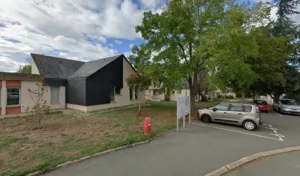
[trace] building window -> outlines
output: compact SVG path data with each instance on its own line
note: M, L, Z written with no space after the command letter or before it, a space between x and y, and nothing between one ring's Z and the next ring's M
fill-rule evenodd
M133 98L133 91L131 87L129 91L130 91L130 100L134 99Z
M135 100L139 99L138 98L138 91L139 90L135 89Z
M20 104L19 100L20 96L19 97L20 92L20 88L7 88L7 104L8 106L13 105L18 105Z
M51 101L50 99L52 105L53 104L59 104L59 87L55 87L57 86L53 87L51 85Z
M112 87L110 90L110 102L114 102L115 100L115 87Z
M175 91L172 91L172 94L175 94Z
M121 93L121 88L115 88L115 93L116 95L120 95Z

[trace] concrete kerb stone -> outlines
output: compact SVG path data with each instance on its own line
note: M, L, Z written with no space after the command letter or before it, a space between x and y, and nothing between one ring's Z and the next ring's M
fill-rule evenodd
M295 146L297 147L291 147L280 149L263 152L258 153L245 157L242 158L238 160L224 166L223 166L220 168L207 174L204 175L207 176L221 176L225 174L246 164L256 160L265 158L269 157L286 153L300 151L300 146Z
M132 147L148 143L152 140L165 134L166 133L163 133L155 137L145 141L136 143L129 145L120 147L113 149L111 149L98 153L88 156L83 157L77 160L75 160L64 163L58 165L54 168L52 170L66 167L72 164L78 163L91 158L98 157L104 155L121 150L123 149ZM26 176L37 176L42 174L45 173L41 171L38 171L31 173Z
M225 166L224 166L220 168L216 170L215 170L212 172L205 175L206 176L211 176L222 175L228 172L229 171L227 167Z

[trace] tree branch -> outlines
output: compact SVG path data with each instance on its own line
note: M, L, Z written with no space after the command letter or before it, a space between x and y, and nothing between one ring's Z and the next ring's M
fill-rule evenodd
M176 39L177 43L181 49L185 60L187 64L187 61L188 63L187 57L185 53L184 47L183 46L180 42L180 41L177 37L173 37Z

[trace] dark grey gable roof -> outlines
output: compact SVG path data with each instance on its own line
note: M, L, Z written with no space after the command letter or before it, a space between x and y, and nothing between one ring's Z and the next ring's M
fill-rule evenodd
M90 76L110 63L115 60L123 56L125 58L123 54L115 56L114 56L97 60L93 61L87 62L79 68L76 72L72 74L69 78L82 78Z
M37 67L40 74L47 78L61 78L65 79L69 77L70 76L82 66L85 62L78 61L66 59L55 57L48 56L36 54L31 54L32 58L34 61Z

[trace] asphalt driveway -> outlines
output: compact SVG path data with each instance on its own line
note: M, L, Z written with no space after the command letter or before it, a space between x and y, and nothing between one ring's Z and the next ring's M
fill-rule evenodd
M280 115L276 113L262 114L265 125L259 131L249 132L239 127L219 124L204 124L198 121L195 121L184 129L180 129L180 132L172 132L147 144L134 147L123 150L76 164L45 174L47 176L79 176L83 175L88 176L114 176L118 175L129 176L137 176L141 175L148 176L158 175L171 176L180 176L185 175L200 176L212 171L224 165L246 156L259 152L264 151L287 147L300 145L300 141L299 137L300 131L300 117L296 116Z

